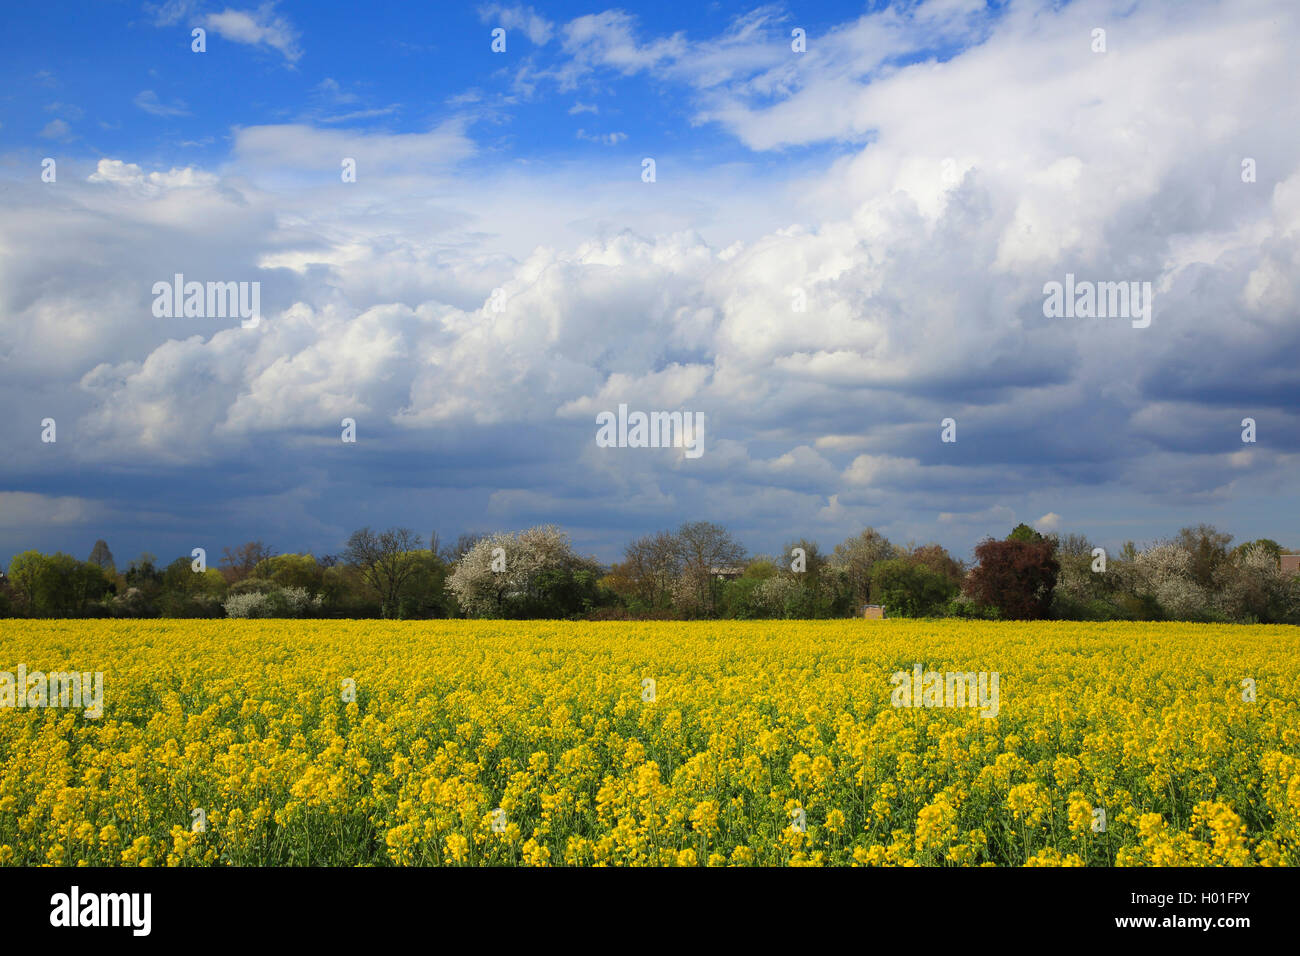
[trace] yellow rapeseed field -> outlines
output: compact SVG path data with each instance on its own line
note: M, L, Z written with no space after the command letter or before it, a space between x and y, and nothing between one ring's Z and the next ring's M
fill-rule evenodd
M1300 628L1258 626L856 621L666 623L210 621L0 621L0 672L103 672L103 715L96 719L73 707L15 707L15 678L0 688L0 862L12 865L438 865L1297 865L1300 853ZM998 674L996 717L970 707L900 707L892 674L925 671Z

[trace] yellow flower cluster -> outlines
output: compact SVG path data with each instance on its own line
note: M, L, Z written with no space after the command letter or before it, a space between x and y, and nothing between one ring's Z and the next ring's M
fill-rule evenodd
M854 620L672 623L208 621L0 621L0 670L104 672L104 712L97 720L69 707L0 707L0 865L1051 865L1300 865L1300 629L1256 626ZM890 677L919 663L926 671L999 673L1000 706L990 718L974 707L894 707Z

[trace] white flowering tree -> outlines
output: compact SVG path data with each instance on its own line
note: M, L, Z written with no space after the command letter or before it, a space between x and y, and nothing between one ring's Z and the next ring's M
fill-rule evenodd
M1237 621L1253 621L1261 623L1290 623L1300 618L1300 576L1290 576L1283 573L1277 556L1262 548L1242 550L1221 567L1216 575L1219 586L1216 605L1226 616Z
M1209 596L1193 577L1193 555L1189 550L1173 543L1161 543L1153 546L1137 554L1134 562L1140 586L1156 600L1167 615L1179 619L1195 618L1205 613L1210 607Z
M445 585L468 615L479 617L493 617L522 615L557 616L582 610L583 601L591 598L600 569L596 562L575 554L567 534L555 526L546 525L515 533L497 533L480 538L456 563Z

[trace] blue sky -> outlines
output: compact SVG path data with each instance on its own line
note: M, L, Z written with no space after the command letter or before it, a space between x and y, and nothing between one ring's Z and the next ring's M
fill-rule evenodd
M456 116L471 116L476 137L493 161L573 160L607 153L597 138L622 133L627 155L666 141L715 162L755 160L754 154L710 123L692 125L691 99L681 95L681 80L607 64L571 78L547 76L572 65L557 31L564 23L610 10L598 4L558 3L531 9L532 21L499 14L505 5L377 4L363 12L351 3L316 2L241 9L220 4L87 2L46 8L18 7L9 13L4 65L10 82L2 116L8 137L32 142L58 118L69 124L68 142L99 156L125 152L163 164L220 164L229 152L233 127L304 122L335 128L420 132ZM756 13L776 32L787 21L815 34L859 15L873 5L822 2L798 17L777 7L663 3L623 12L634 35L650 42L707 44L734 27L737 17ZM233 10L250 17L261 31L255 38L213 25L208 18ZM957 47L945 40L928 49L902 51L901 62L951 55ZM492 54L490 30L502 22L509 24L505 54ZM212 33L205 56L190 51L194 24Z
M1081 531L1108 546L1151 540L1202 520L1297 547L1300 150L1292 57L1300 28L1290 3L977 2L766 4L235 4L179 1L14 7L0 42L0 434L11 454L0 472L0 564L28 546L83 555L103 536L123 561L148 548L163 558L261 537L281 550L336 551L355 526L409 524L425 534L563 524L580 548L612 561L632 536L702 517L726 523L756 553L804 536L830 546L872 524L899 541L939 541L963 557L978 539L1025 521L1047 530ZM675 449L597 449L594 416L619 406L704 413L706 453L692 461ZM192 279L261 283L263 323L154 316L151 287L180 271ZM1043 285L1069 273L1100 282L1152 282L1153 322L1043 316ZM341 418L358 420L358 443L339 442ZM39 441L44 417L57 419L58 442ZM342 158L357 159L357 182L340 181ZM957 419L958 442L939 441L945 417ZM1240 441L1245 416L1257 420L1258 442ZM191 29L206 30L206 53L191 52ZM490 51L495 26L506 28L506 53ZM806 30L807 52L790 50L793 28ZM641 181L643 158L656 160L656 182ZM57 181L41 181L44 158L57 161Z

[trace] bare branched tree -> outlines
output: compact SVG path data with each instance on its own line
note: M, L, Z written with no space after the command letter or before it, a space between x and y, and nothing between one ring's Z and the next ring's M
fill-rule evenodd
M228 582L232 584L249 577L260 562L275 555L274 549L259 540L245 543L233 549L224 547L219 569Z
M722 526L711 522L700 521L683 524L675 535L677 551L681 562L684 580L689 590L694 593L700 606L711 612L715 609L716 599L713 577L717 570L743 564L747 554L746 549Z
M386 617L396 613L402 587L416 571L418 566L410 554L422 548L421 537L411 529L394 527L378 533L367 527L354 532L350 537L343 554L347 562L357 570L366 584L377 592L381 600L382 614Z
M657 607L667 602L671 594L674 581L681 575L682 559L676 538L671 532L658 532L635 540L625 548L625 560L620 567L637 597L652 607Z

